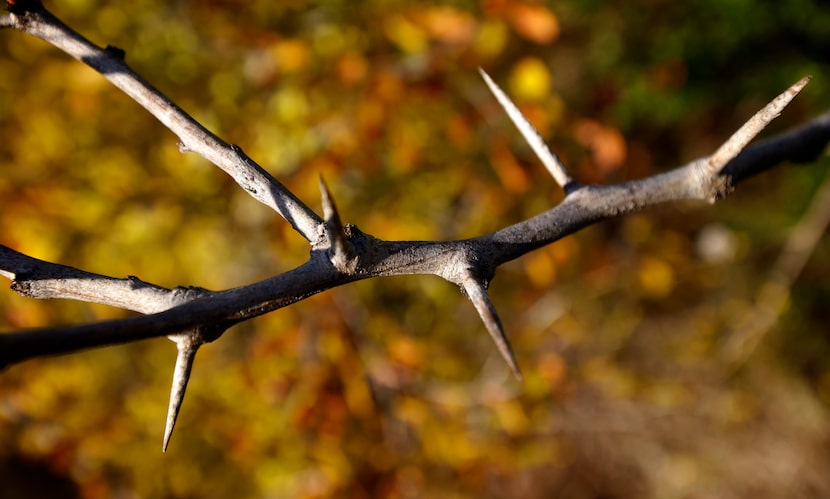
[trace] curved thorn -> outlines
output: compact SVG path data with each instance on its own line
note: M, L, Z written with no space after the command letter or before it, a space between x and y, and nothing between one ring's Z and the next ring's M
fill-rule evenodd
M509 340L505 333L494 306L491 301L482 283L471 276L464 279L462 285L464 290L478 312L488 332L498 348L501 355L517 379L522 381L522 376Z
M190 337L182 335L173 340L177 342L177 356L175 364L170 396L163 440L163 452L166 452L183 400L197 351L201 344L190 341Z
M538 132L510 99L490 77L483 69L479 68L479 72L492 93L538 157L559 185L564 188L569 184L573 187L573 180L558 157L548 147Z
M785 108L811 80L813 76L806 76L791 86L785 91L776 97L749 119L725 142L710 156L706 166L706 173L710 176L720 172L722 168L740 153L755 136L761 132L771 121L778 117Z

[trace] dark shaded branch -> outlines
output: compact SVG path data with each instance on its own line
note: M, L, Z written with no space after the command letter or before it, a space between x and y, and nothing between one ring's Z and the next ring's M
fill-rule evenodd
M827 146L830 135L830 110L804 124L754 145L744 150L723 169L722 175L731 177L732 181L736 184L747 178L764 172L782 163L787 162L802 164L813 162L820 156Z

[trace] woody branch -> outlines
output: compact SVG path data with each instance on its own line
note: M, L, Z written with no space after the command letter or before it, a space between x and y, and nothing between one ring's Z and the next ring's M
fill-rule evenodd
M223 142L139 76L126 64L124 51L113 47L100 48L62 23L36 0L8 2L9 14L0 18L0 27L13 28L42 39L91 67L158 119L179 138L181 152L194 151L230 175L248 194L277 212L311 245L310 260L291 271L242 287L221 291L210 291L190 287L169 289L144 282L137 278L117 279L38 260L0 245L0 274L10 279L14 290L32 298L68 298L110 305L140 312L146 315L92 324L0 334L0 368L34 357L75 352L84 349L168 335L178 345L178 354L164 443L166 449L198 346L218 338L229 326L272 311L335 287L371 277L433 273L459 286L475 306L485 326L511 370L520 378L519 367L487 290L498 266L600 221L662 203L683 200L715 201L725 196L744 179L785 161L809 162L819 156L830 139L830 113L826 113L793 130L751 147L747 144L805 87L810 77L802 78L752 117L712 155L659 175L620 184L603 186L578 184L504 92L482 71L486 84L565 194L563 201L546 212L495 232L472 239L449 241L387 241L374 237L349 224L343 224L327 185L321 180L322 218L244 153L240 147Z

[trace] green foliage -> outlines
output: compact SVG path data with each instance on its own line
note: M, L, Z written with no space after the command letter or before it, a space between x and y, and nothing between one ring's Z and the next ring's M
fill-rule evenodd
M819 247L785 314L757 355L737 373L726 373L716 353L753 301L790 228L799 220L828 164L827 157L811 168L782 168L743 186L734 197L716 206L673 206L601 224L500 268L491 290L526 377L521 385L510 378L472 308L454 287L432 276L373 280L334 290L238 327L202 350L168 454L159 452L175 347L161 340L24 363L0 376L0 460L46 463L51 473L74 480L83 497L575 497L779 496L828 491L826 477L800 488L773 470L781 456L810 455L802 473L826 470L830 373L824 335L830 261L825 242ZM819 2L664 2L403 2L109 2L78 0L48 7L96 43L124 48L131 67L224 139L238 144L311 206L317 206L319 174L330 184L344 220L384 239L441 239L470 237L503 227L553 206L562 197L481 83L475 68L483 67L509 92L582 182L612 182L653 174L710 152L762 104L806 73L815 78L775 127L790 126L829 108L826 39L830 14ZM242 285L291 268L307 258L307 243L206 161L177 152L175 137L96 74L44 43L13 31L0 32L0 242L36 257L114 276L134 275L166 286L195 285L218 289ZM106 307L22 299L9 290L0 292L0 330L77 323L124 315ZM705 227L724 227L733 252L722 260L702 258L698 248Z

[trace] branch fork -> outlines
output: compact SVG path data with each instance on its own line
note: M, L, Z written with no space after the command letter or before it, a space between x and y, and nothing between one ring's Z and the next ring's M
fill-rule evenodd
M326 183L320 178L322 219L239 148L222 141L137 75L125 63L123 50L96 46L60 22L36 0L8 0L9 15L0 17L0 28L14 28L44 40L93 68L152 114L178 137L181 152L194 151L230 175L242 189L283 217L312 247L312 258L298 268L243 287L215 292L194 288L167 289L132 278L118 279L38 260L0 245L0 275L13 281L13 289L35 298L69 298L113 305L147 315L88 325L0 334L0 368L37 356L69 353L84 349L167 335L178 346L162 447L167 450L199 347L218 338L231 325L285 307L320 292L361 279L392 275L435 274L459 286L473 305L510 370L521 380L518 362L487 290L498 266L605 219L666 202L691 199L713 201L724 196L743 179L785 160L807 161L818 156L830 139L830 112L796 129L755 146L747 145L807 84L809 77L800 80L756 114L708 158L703 158L659 175L615 185L579 185L520 110L482 69L480 74L493 95L566 196L559 205L526 220L473 239L453 241L386 241L369 236L352 226L344 226Z

